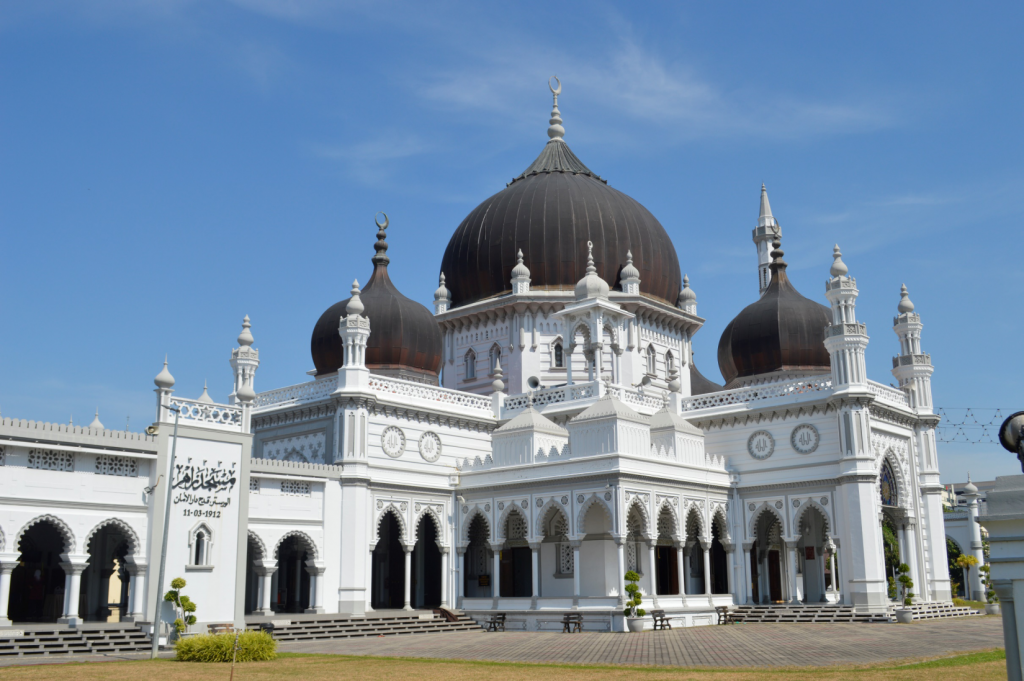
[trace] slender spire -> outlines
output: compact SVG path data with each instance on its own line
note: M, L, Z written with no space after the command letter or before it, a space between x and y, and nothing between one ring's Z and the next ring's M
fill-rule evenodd
M777 237L772 242L773 249L770 254L772 258L770 269L774 272L781 270L785 270L787 263L782 260L784 252L781 248L781 240Z
M374 221L378 227L377 240L374 246L376 252L372 259L375 266L382 266L387 267L389 262L389 258L386 254L388 247L386 240L386 230L389 225L389 220L387 214L379 211L375 216ZM384 219L382 223L376 218L382 214Z
M165 360L163 364L163 368L159 374L155 377L154 382L159 389L172 389L175 383L175 380L168 369L168 364L167 357L165 354Z
M245 315L243 322L243 329L237 339L239 346L248 347L254 343L254 338L250 332L251 324L248 315Z
M679 294L677 302L678 307L688 312L695 312L697 301L696 294L690 286L688 275L684 274L683 287Z
M848 268L842 260L839 246L837 243L834 247L833 257L834 261L830 269L830 274L834 277L842 277L846 276L848 272Z
M561 92L562 88L561 83L557 76L553 76L549 81L549 87L553 96L553 108L551 113L550 124L548 130L549 142L563 139L565 132L558 107L558 96ZM552 78L557 84L557 89L551 85Z
M762 185L760 200L760 210L758 224L759 227L777 227L778 223L773 216L772 213L765 185Z
M594 262L592 250L593 250L593 245L592 241L587 241L588 251L588 262L586 270L586 275L596 274L596 267Z
M354 279L351 290L351 297L346 306L346 313L349 315L361 315L365 309L360 297L360 289L357 280Z
M904 283L901 287L901 299L898 305L898 312L901 314L912 312L916 307L910 299L907 288Z
M212 398L208 393L207 383L204 379L204 387L203 392L196 402L207 404L212 404L215 402Z

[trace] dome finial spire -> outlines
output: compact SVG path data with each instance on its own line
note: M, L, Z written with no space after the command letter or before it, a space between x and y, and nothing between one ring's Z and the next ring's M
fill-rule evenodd
M587 241L588 251L588 262L586 272L588 275L592 274L596 274L596 268L594 262L592 250L593 250L593 245L592 241Z
M349 315L361 316L365 309L360 297L361 292L359 286L358 281L354 279L350 292L350 299L346 306L346 313Z
M550 78L548 84L553 96L553 108L551 113L550 124L548 129L549 141L562 140L565 131L562 125L562 120L558 106L558 95L561 93L562 87L561 83L556 74ZM557 84L557 88L551 85L552 78Z
M386 230L389 225L389 219L386 213L382 212L375 213L374 221L378 228L377 240L374 246L376 252L372 259L375 266L380 265L386 267L389 262L389 258L386 254L388 247L386 240ZM379 221L377 216L381 216L382 214L384 218L383 223Z
M901 287L901 299L898 305L898 312L901 314L905 314L913 311L915 307L912 301L910 300L907 288L904 283Z
M848 272L848 268L842 260L841 258L842 254L837 243L834 247L833 257L834 261L830 269L830 274L834 277L845 277Z

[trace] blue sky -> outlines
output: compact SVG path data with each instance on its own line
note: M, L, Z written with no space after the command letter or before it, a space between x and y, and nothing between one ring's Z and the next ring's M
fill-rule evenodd
M836 241L861 290L858 313L872 335L867 357L872 378L888 384L897 342L890 325L905 282L925 324L923 344L935 363L934 400L941 407L1017 411L1021 401L1020 212L1024 183L1020 47L1024 10L1020 3L885 3L850 6L815 3L443 3L300 0L0 2L0 286L0 414L37 420L89 422L97 405L106 426L140 429L153 419L152 379L168 352L180 395L197 397L206 379L216 400L230 392L229 355L243 315L250 315L261 356L257 390L305 381L311 330L321 312L369 275L376 210L389 212L393 278L405 294L429 305L446 241L467 212L531 163L546 140L550 74L560 75L567 142L589 167L651 209L671 235L707 322L695 341L698 367L717 380L716 347L722 328L757 295L755 248L750 239L763 181L782 227L790 275L802 293L819 300ZM1017 462L997 445L939 445L944 482L1015 473Z

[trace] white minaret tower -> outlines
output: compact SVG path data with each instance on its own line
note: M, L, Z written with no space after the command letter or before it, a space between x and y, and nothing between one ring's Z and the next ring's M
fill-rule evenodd
M833 318L832 323L825 331L825 345L830 354L834 389L841 389L852 384L866 384L867 380L865 352L869 339L866 333L866 324L856 322L855 311L856 300L859 294L855 279L847 276L848 268L841 259L841 252L837 244L833 252L834 261L830 270L831 277L826 283L826 296L831 304Z
M770 264L771 260L772 241L781 238L781 229L779 224L772 214L765 185L762 184L760 200L760 209L757 227L753 231L753 240L757 249L758 257L758 271L759 293L763 294L768 287L771 280Z
M340 318L339 331L343 345L343 363L339 370L339 389L367 388L369 379L369 371L365 364L365 355L367 343L370 333L370 319L361 315L365 308L361 301L358 281L354 279L351 291L351 297L346 307L347 316Z
M901 299L898 305L898 314L894 319L893 329L900 341L900 355L893 358L893 366L892 373L898 381L901 388L907 391L912 406L916 408L931 411L933 404L930 378L934 370L929 354L922 353L920 342L923 325L920 320L920 315L914 312L915 306L909 298L907 289L904 284L901 288Z
M677 306L685 312L696 315L697 299L695 292L690 287L688 275L684 274L683 283L683 287L678 297Z
M517 263L512 270L512 279L511 277L512 293L515 295L525 294L530 292L531 275L530 270L525 266L522 249L517 252Z
M631 251L627 251L627 262L620 274L620 283L622 292L626 294L636 295L640 295L640 273L634 265Z
M232 350L230 362L234 375L234 383L233 390L229 398L231 404L249 403L255 398L254 383L255 372L259 365L259 351L251 347L255 340L250 332L251 324L249 318L246 314L242 323L243 328L237 339L239 347Z
M449 309L451 300L449 292L445 284L445 275L441 272L439 278L439 285L434 294L434 302L435 314L440 314L445 312Z

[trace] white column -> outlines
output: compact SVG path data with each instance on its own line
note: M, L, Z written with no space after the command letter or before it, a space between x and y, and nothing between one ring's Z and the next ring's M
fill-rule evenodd
M916 529L913 524L908 524L905 529L904 535L906 539L907 545L905 554L910 571L909 574L914 584L912 592L915 593L914 602L926 600L927 588L922 588L925 582L921 577L918 571Z
M462 607L462 600L465 595L465 583L466 579L465 560L466 547L457 547L458 565L459 569L458 574L458 578L455 585L455 607Z
M796 566L797 562L796 547L796 542L785 542L787 551L787 568L789 588L789 603L798 603L798 592L796 582Z
M830 575L831 583L830 588L838 593L838 583L836 571L836 565L835 552L830 552Z
M404 555L404 603L403 610L412 610L411 603L411 574L412 568L411 559L414 546L403 545Z
M127 567L130 575L129 588L129 600L128 615L136 621L140 621L145 619L145 591L144 586L147 576L147 566L142 564L132 563L128 562Z
M825 595L827 591L825 576L826 563L825 552L825 548L822 546L820 558L818 561L820 564L819 576L820 574L820 587L821 593L820 602L828 601Z
M652 541L648 541L648 546L650 579L651 595L655 605L657 605L657 598L658 594L657 590L656 555L655 543Z
M686 593L687 595L685 566L684 553L684 544L681 542L676 542L675 549L676 547L677 569L679 588L679 593L683 598L683 603L686 604Z
M18 554L10 554L0 556L1 561L0 564L0 626L8 626L12 623L8 618L10 583L11 585L11 574L18 564Z
M82 622L79 612L79 606L81 583L81 575L88 566L88 561L72 561L67 558L67 554L63 554L65 561L61 563L67 577L66 582L67 586L64 613L58 622L76 626Z
M310 576L310 594L309 599L310 607L305 610L306 613L323 613L324 574L326 570L326 564L322 561L316 561L309 558L306 562L306 570Z
M533 598L538 598L540 595L539 582L539 557L541 545L540 543L530 543L532 566L532 594Z
M751 569L751 555L752 545L745 543L743 545L743 565L745 582L744 589L745 603L753 603L753 579Z
M573 549L573 587L574 599L578 599L580 596L580 574L581 570L580 557L580 549L581 541L578 540L570 542ZM576 607L576 603L574 601L574 607Z
M899 561L902 564L908 563L907 552L906 527L902 523L897 529ZM897 591L899 594L900 588L898 582L897 585Z
M500 596L500 554L503 544L491 544L491 547L493 555L493 571L491 583L492 597L497 600Z
M710 601L712 597L710 566L710 543L701 542L700 545L703 551L704 569L704 592Z
M735 547L732 543L728 545L725 545L727 556L727 590L729 594L734 595L734 582L733 573L735 558Z
M367 564L365 590L366 595L365 604L365 612L371 612L375 609L372 608L373 594L373 556L375 548L375 544L371 544L369 548L369 552L367 560Z
M569 351L569 344L563 341L563 358L566 364L567 380L567 385L571 386L573 384L572 363L573 353ZM566 339L570 341L572 339Z
M441 554L442 567L441 572L441 606L446 608L450 607L448 595L449 591L448 584L450 578L449 569L449 551L448 547L441 547Z
M626 600L624 589L625 584L624 577L626 570L625 571L624 537L615 537L614 541L616 545L617 553L618 577L618 585L617 589L619 594L619 604L623 606ZM579 566L574 563L574 574L579 570Z

